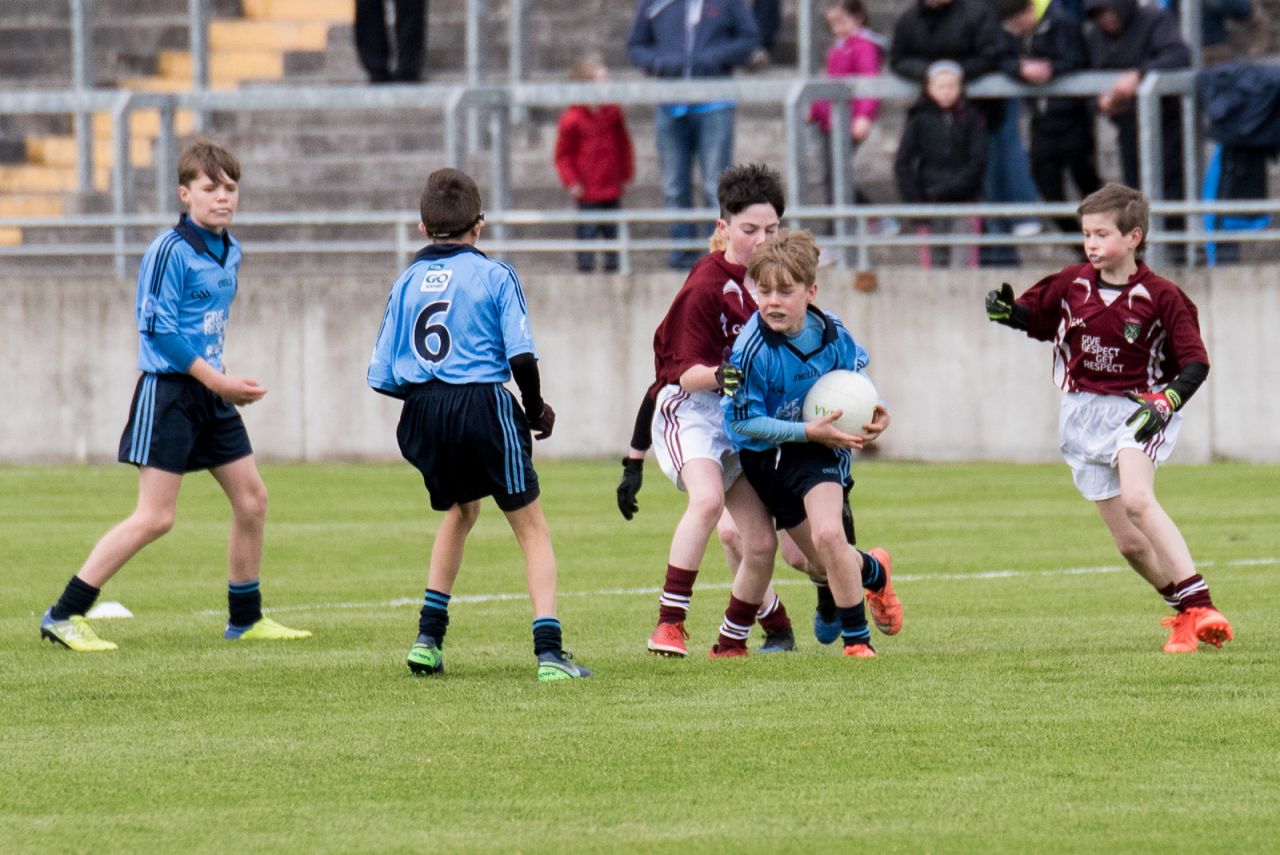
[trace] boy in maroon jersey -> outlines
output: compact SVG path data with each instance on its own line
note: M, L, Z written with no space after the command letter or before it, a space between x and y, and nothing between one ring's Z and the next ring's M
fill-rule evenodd
M1054 377L1064 391L1059 418L1061 446L1081 495L1095 502L1122 556L1177 612L1161 622L1172 629L1165 653L1195 653L1200 641L1219 647L1234 636L1227 620L1213 605L1207 584L1197 572L1182 533L1154 497L1155 469L1172 453L1182 422L1181 408L1207 377L1209 366L1195 305L1177 286L1153 273L1141 260L1148 230L1149 206L1144 194L1113 182L1085 198L1079 206L1087 263L1071 265L1039 282L1016 299L1009 283L987 294L986 307L989 319L1025 331L1029 337L1054 343Z
M732 166L720 176L717 194L722 213L716 229L726 235L727 249L706 255L695 264L654 335L655 381L647 398L654 401L652 428L655 455L664 473L689 497L688 505L674 533L660 602L659 621L646 646L659 655L687 656L684 622L698 569L711 534L726 509L739 534L742 562L772 565L778 542L766 509L742 475L740 464L724 428L718 397L726 387L731 392L738 377L720 368L744 322L756 311L755 300L744 284L746 258L766 237L776 232L785 203L779 174L762 164ZM778 650L794 649L794 634L784 608L770 588L760 618Z

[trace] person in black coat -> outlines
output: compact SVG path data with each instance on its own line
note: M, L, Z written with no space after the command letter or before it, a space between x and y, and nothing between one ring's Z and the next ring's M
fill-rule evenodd
M1070 175L1081 198L1101 188L1102 182L1098 174L1094 121L1088 98L1041 97L1027 100L1031 109L1030 132L1030 168L1039 193L1046 202L1066 201L1066 175ZM1040 13L1032 0L996 0L996 9L1006 33L1016 46L1016 55L1002 68L1009 76L1033 85L1045 84L1064 74L1082 70L1087 66L1080 24L1059 0L1054 0ZM1058 227L1064 232L1079 232L1078 220L1073 217L1057 218Z
M1138 137L1135 96L1144 72L1188 68L1191 64L1190 50L1181 37L1177 19L1169 12L1154 6L1140 7L1135 0L1086 0L1084 8L1088 21L1083 31L1089 68L1125 72L1113 88L1097 98L1097 110L1111 120L1116 129L1124 181L1128 186L1139 187ZM1160 132L1162 143L1162 197L1167 200L1183 199L1181 112L1177 97L1164 97L1162 101ZM1171 217L1166 220L1167 229L1182 230L1184 221L1182 217ZM1150 194L1154 188L1142 187Z
M925 204L975 202L980 197L987 156L987 137L983 120L963 97L963 70L957 62L942 60L928 65L922 96L909 112L895 163L895 173L901 198L904 202ZM946 233L952 231L952 218L933 218L928 224L930 231ZM947 247L935 247L931 253L933 265L944 266L950 254Z
M888 63L894 74L924 83L929 65L938 60L951 60L960 65L965 79L972 80L997 68L999 52L999 23L988 0L918 0L917 5L904 12L894 23Z

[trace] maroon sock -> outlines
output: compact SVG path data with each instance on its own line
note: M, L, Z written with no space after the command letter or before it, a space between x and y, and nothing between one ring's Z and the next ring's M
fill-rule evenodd
M717 644L720 649L734 647L745 648L753 624L760 604L747 603L731 595L720 630Z
M784 632L791 629L791 622L784 606L779 597L774 595L771 602L764 605L758 610L756 616L763 629L768 633Z
M693 587L698 570L685 570L668 564L665 582L660 596L659 623L679 623L686 619Z
M1183 611L1192 608L1214 608L1210 594L1209 587L1200 574L1194 574L1186 579L1174 585L1174 595L1179 603L1178 610Z
M1171 583L1163 587L1157 588L1157 592L1162 596L1166 604L1180 612L1184 610L1179 601L1176 595L1176 583Z

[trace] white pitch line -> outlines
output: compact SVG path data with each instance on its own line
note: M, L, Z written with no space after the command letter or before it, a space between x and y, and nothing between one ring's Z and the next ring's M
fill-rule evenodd
M1007 569L963 574L894 574L894 580L898 582L965 582L975 580L1026 578L1118 573L1132 571L1128 566L1116 565L1069 567L1037 571ZM422 597L406 597L385 601L343 602L263 608L264 612L287 612L366 609L421 605ZM625 596L657 596L661 591L659 587L602 588L594 591L559 591L558 598ZM451 603L487 603L528 600L528 593L457 594L451 598ZM1256 567L1280 564L1280 558L1265 557L1221 562L1222 567ZM731 582L698 582L698 590L730 590ZM773 584L784 586L809 585L807 579L775 579ZM225 609L196 611L197 615L225 615ZM1208 560L1196 562L1196 567L1207 568L1218 566L1218 561Z

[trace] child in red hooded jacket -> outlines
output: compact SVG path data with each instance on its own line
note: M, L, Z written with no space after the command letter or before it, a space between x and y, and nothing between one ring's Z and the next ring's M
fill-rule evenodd
M554 158L560 179L575 201L579 210L614 210L619 208L625 186L634 176L633 148L622 111L618 105L572 105L564 112L559 120ZM597 54L573 64L568 76L570 80L604 82L608 76L607 68ZM590 240L598 235L607 240L617 239L617 226L611 223L579 223L575 230L577 240ZM577 268L581 273L594 271L594 252L578 252ZM618 270L617 252L605 252L604 271L611 272Z

